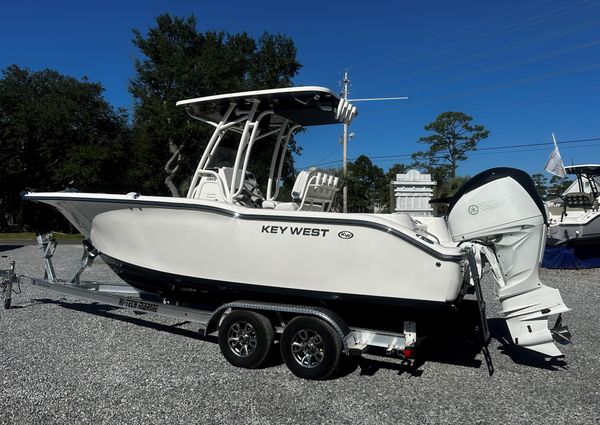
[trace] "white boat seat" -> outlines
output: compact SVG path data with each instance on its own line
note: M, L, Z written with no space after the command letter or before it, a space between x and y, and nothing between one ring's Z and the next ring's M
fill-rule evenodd
M594 203L594 199L592 195L588 193L582 192L572 192L564 195L564 200L563 198L565 208L580 208L587 209L592 208Z
M271 209L289 211L293 211L298 209L299 205L299 204L292 202L286 202L266 201L266 200L262 202L262 208L265 209Z
M329 211L335 195L338 189L339 178L329 172L312 167L308 170L301 171L297 177L292 190L292 196L293 202L287 202L265 201L261 204L263 208L281 210Z
M195 199L210 200L215 201L224 202L225 200L219 188L219 184L217 180L218 177L213 175L203 175L198 184L195 188L192 193L191 198Z
M233 168L229 167L219 167L209 171L205 171L205 175L202 176L199 182L192 192L191 197L195 199L210 200L222 202L227 202L226 193L221 192L220 187L223 187L230 191L234 189L232 184L233 176ZM257 186L256 178L251 172L247 171L245 179L242 179L242 170L238 170L237 183L236 188L243 182L246 194L250 194L253 202L260 202L263 196Z

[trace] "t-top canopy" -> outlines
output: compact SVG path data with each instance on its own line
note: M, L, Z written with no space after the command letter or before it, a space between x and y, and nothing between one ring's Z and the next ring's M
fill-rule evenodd
M600 175L600 164L586 164L582 165L577 165L565 166L565 170L570 174L584 174L589 176L594 175Z
M351 121L357 114L356 108L340 97L334 92L326 88L313 86L306 86L253 91L217 95L178 101L176 106L187 106L189 115L219 123L232 103L236 104L238 110L249 110L253 102L258 102L257 114L267 110L273 110L274 115L282 117L302 126L311 126L341 123L345 121Z

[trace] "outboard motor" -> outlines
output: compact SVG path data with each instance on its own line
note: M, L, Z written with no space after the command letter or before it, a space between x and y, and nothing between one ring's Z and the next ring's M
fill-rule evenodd
M564 303L558 290L545 286L539 279L538 268L543 256L547 231L547 214L545 206L528 174L514 168L493 168L478 174L462 186L449 202L448 225L453 241L458 243L468 241L475 245L487 260L499 286L498 295L514 343L553 357L562 355L553 341L553 332L548 327L548 316L570 311ZM561 336L568 333L567 328L561 328ZM562 322L559 315L556 326Z

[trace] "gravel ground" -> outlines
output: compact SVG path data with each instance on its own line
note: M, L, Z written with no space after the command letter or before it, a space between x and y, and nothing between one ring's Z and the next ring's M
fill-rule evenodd
M487 276L483 282L493 338L489 349L496 372L490 378L481 354L467 361L450 348L447 353L442 345L437 356L428 356L411 369L390 358L369 356L326 382L305 381L295 377L275 358L270 366L260 370L246 370L233 367L221 356L214 337L200 339L196 326L150 315L139 315L60 296L29 286L13 298L13 309L0 312L0 423L261 423L530 423L600 423L600 341L598 337L600 274L599 269L575 271L541 270L542 280L549 286L560 287L564 302L574 310L565 316L573 335L573 344L562 348L566 359L549 361L502 344L506 331L498 317L499 306L492 294L493 282ZM36 246L0 245L0 253L16 260L19 274L41 276L43 271ZM60 245L55 256L56 271L63 276L77 265L81 249L75 245ZM87 279L114 281L119 280L102 262L98 262L85 274Z

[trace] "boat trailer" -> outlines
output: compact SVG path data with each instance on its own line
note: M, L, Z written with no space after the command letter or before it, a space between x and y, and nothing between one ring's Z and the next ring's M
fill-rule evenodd
M258 368L265 362L276 334L280 339L280 344L289 344L292 348L290 358L286 358L282 350L283 361L295 375L306 379L326 379L337 367L341 353L351 356L360 356L372 348L384 349L387 355L397 355L407 367L412 366L414 349L417 342L416 323L411 321L403 321L403 333L350 327L340 315L326 308L315 306L305 306L243 300L227 303L214 308L205 306L181 305L138 290L124 283L104 283L80 280L80 276L92 264L99 253L88 241L83 241L83 253L79 266L69 280L62 280L57 277L52 259L58 243L51 234L36 236L44 267L44 278L37 278L17 274L15 260L9 261L9 268L0 272L0 296L5 310L10 310L12 303L12 294L21 294L21 285L30 285L46 289L60 294L140 313L151 313L200 325L199 331L204 337L217 331L222 354L235 366L250 368ZM490 339L490 335L475 256L471 248L466 248L468 267L479 310L479 324L478 328L482 343L482 350L489 374L493 374L494 370L487 346ZM266 334L266 344L260 344L262 334ZM328 350L334 352L333 357L326 355Z

